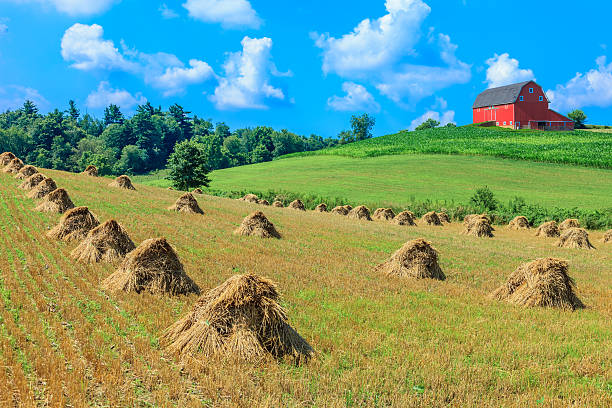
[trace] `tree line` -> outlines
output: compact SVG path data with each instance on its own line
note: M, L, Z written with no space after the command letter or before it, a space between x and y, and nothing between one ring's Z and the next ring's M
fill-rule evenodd
M126 117L117 105L110 104L104 111L103 119L96 118L89 114L81 114L74 101L70 101L66 110L56 109L43 115L32 101L26 101L21 108L0 113L0 151L11 151L35 166L60 170L80 172L88 165L96 165L101 175L142 174L165 168L177 144L187 141L197 143L205 163L198 163L208 170L212 170L268 161L285 154L317 150L370 137L374 119L366 115L354 116L352 122L353 131L343 133L341 138L326 138L313 134L307 137L290 132L285 129L279 131L267 126L231 130L224 122L213 124L212 120L198 117L177 104L172 105L165 111L148 103L138 106L132 117Z

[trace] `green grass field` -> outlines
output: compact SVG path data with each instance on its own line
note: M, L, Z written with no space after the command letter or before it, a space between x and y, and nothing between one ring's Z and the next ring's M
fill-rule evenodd
M573 164L612 169L612 133L578 131L570 132L546 132L527 130L511 130L499 128L482 128L471 126L457 128L444 128L415 132L404 131L359 142L314 152L298 153L292 156L317 155L337 155L351 157L367 157L413 153L424 153L490 156L543 162Z
M113 218L124 226L136 244L150 238L165 236L176 250L187 272L205 292L237 273L254 272L277 281L292 326L316 349L317 357L302 368L275 362L253 365L215 358L199 358L182 364L165 351L159 335L196 303L197 296L179 297L105 293L98 284L118 267L110 264L87 265L74 261L70 254L77 244L50 240L45 233L58 222L59 215L35 212L36 202L28 198L11 176L0 172L0 406L313 407L608 407L612 405L612 246L602 244L603 232L589 231L596 251L555 248L554 239L536 238L533 232L498 228L492 240L461 236L462 225L402 227L383 222L362 222L335 215L267 207L218 197L197 196L205 215L178 214L166 210L182 193L136 183L137 192L108 187L108 179L41 169L68 192L76 205L87 205L102 222ZM574 312L536 308L528 309L492 300L487 297L520 264L545 255L568 260L579 296L588 308ZM440 253L440 265L448 279L442 281L389 278L373 270L405 242L420 237L430 240ZM255 210L263 210L284 237L279 240L248 239L231 234L244 217Z

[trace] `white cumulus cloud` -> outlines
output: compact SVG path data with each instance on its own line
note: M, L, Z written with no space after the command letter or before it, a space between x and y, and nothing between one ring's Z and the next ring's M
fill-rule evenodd
M334 38L327 34L311 34L316 46L323 50L323 71L327 74L334 73L343 78L354 80L367 80L384 95L399 104L413 104L451 85L469 82L471 75L471 67L458 59L455 54L457 46L452 43L449 36L442 34L435 35L432 28L424 37L422 30L422 25L432 9L421 0L388 0L384 3L388 13L377 19L365 19L356 26L353 31L338 38Z
M103 39L104 30L102 26L97 24L89 25L77 23L66 30L61 41L61 54L65 61L72 62L72 67L82 70L107 69L110 70L116 69L121 70L132 71L137 68L136 64L126 60L116 47L112 41Z
M166 3L162 3L158 9L161 14L163 18L168 19L178 18L179 16L177 12L172 9L169 8Z
M96 70L123 71L142 76L146 83L163 92L164 96L170 96L185 92L187 86L204 82L214 76L213 70L206 62L195 59L190 59L188 67L173 54L160 52L153 54L146 54L134 49L130 49L122 43L122 50L118 49L113 41L104 39L104 28L97 24L87 25L77 23L68 29L63 36L61 44L61 52L64 60L72 63L72 67L83 71Z
M269 100L285 100L284 92L279 88L274 87L270 83L271 76L278 76L285 75L278 72L272 61L271 50L273 44L272 39L265 37L259 39L246 37L242 41L243 51L229 54L227 61L224 65L225 75L219 78L219 84L210 98L215 104L218 109L267 109Z
M453 110L449 110L441 113L437 111L429 110L422 115L412 121L410 125L409 130L413 130L428 119L433 119L440 122L440 126L444 126L449 123L453 123L454 121L455 112Z
M56 8L55 9L60 12L72 16L85 16L99 14L106 11L111 8L112 5L121 1L122 0L0 0L0 2L8 2L20 4L25 4L38 3L44 6Z
M42 96L38 90L28 87L17 85L9 85L5 86L0 86L0 111L4 111L8 109L16 109L21 107L26 100L30 100L36 104L40 108L46 108L49 106L49 102Z
M328 106L337 111L357 111L376 112L380 111L380 106L375 99L367 90L363 85L360 85L353 82L346 82L341 86L346 95L342 97L338 96L334 96L328 99Z
M182 66L177 66L167 67L161 75L154 76L150 79L154 86L165 90L163 95L169 96L184 92L187 85L201 83L209 79L214 77L214 72L210 65L205 62L195 59L191 59L189 63L190 68L186 68Z
M600 107L607 107L612 106L612 63L607 63L606 56L602 56L596 59L597 67L585 73L578 73L569 81L563 85L557 85L555 89L547 92L549 98L554 109L562 111L568 111L579 108L591 106Z
M510 57L508 53L504 53L500 55L496 54L493 57L488 59L485 63L489 66L486 72L486 81L488 84L489 88L493 88L536 79L534 73L531 69L523 69L519 68L519 60Z
M187 0L182 6L188 10L189 14L192 18L206 22L219 23L226 28L259 28L262 22L248 0Z
M125 90L112 88L109 82L103 81L99 84L97 89L88 95L86 102L87 107L94 109L103 108L111 104L115 104L125 109L129 109L137 105L146 103L147 100L139 93L133 95L129 92Z

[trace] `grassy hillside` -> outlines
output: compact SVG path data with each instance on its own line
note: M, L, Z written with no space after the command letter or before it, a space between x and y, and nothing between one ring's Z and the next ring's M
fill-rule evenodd
M402 131L396 134L384 136L316 152L299 153L292 156L317 155L335 155L351 157L367 157L413 153L428 153L490 156L544 162L573 164L612 169L612 133L578 131L572 132L545 132L526 130L519 131L497 128L482 128L471 126L457 128L444 128L415 132Z
M505 201L521 195L529 203L568 208L577 207L588 209L612 208L612 171L608 170L480 157L433 155L401 155L367 158L354 158L331 155L321 155L286 159L254 165L227 169L213 172L211 187L222 190L250 190L255 191L280 190L321 195L325 197L343 197L354 203L367 203L375 207L386 205L401 207L416 200L452 201L466 204L477 188L486 185L490 187L499 199Z
M486 407L563 406L568 405L600 407L612 405L612 326L612 246L601 244L602 232L591 233L597 251L557 249L549 239L535 238L532 233L500 229L493 240L461 236L458 223L443 227L401 227L379 222L358 222L334 215L270 208L264 210L283 235L283 240L261 240L232 236L232 231L257 205L209 196L198 197L205 216L178 214L165 210L180 193L137 184L136 192L108 188L108 180L44 170L67 190L77 205L87 205L103 221L113 217L123 225L137 244L148 238L164 236L175 247L189 275L205 290L220 284L232 274L250 271L277 280L292 324L319 353L315 360L301 368L271 362L259 367L207 358L181 365L163 351L158 340L162 331L189 309L197 297L164 298L148 295L110 295L99 290L99 283L115 269L112 265L89 266L73 262L69 254L75 245L48 240L44 234L60 217L31 211L36 203L26 197L12 177L0 173L0 379L0 394L23 406L289 406L461 406ZM569 260L581 300L589 307L573 313L542 309L525 309L487 299L487 294L504 282L517 265L545 255ZM408 240L418 237L430 239L440 252L441 266L448 278L443 282L388 279L372 269Z

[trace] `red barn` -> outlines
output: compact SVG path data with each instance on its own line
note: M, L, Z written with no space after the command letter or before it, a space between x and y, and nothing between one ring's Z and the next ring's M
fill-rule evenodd
M496 88L487 89L478 96L473 106L473 123L494 122L497 126L514 129L564 130L574 130L574 122L568 118L554 111L549 108L549 100L541 87L534 80Z

